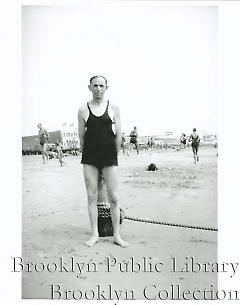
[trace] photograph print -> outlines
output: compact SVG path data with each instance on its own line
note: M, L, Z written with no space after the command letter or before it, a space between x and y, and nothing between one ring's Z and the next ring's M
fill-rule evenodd
M218 176L217 79L217 6L169 5L160 2L130 1L102 1L98 3L60 6L22 5L22 256L12 258L14 270L22 273L22 299L89 300L210 300L218 299L218 274L223 267L218 264L218 221L217 180Z

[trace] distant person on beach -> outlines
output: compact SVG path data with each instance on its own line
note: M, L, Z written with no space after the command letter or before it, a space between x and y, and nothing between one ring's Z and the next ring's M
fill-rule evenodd
M186 147L187 141L187 137L185 133L182 133L181 138L180 136L180 141L181 145L183 148L184 150Z
M151 136L150 143L150 148L153 148L154 146L154 141L152 137Z
M147 144L147 148L150 148L151 142L150 144L150 139L148 137Z
M131 130L130 137L130 144L131 142L134 146L137 152L138 155L139 153L138 138L137 128L136 125L132 131Z
M88 209L92 232L91 237L86 243L87 246L92 246L99 240L99 235L97 222L98 216L97 202L98 194L98 180L101 173L105 182L110 204L111 220L112 219L114 242L123 248L129 245L120 237L120 210L117 193L118 187L118 154L120 150L122 133L119 108L109 103L109 100L105 99L105 93L108 88L107 79L102 76L93 76L90 80L88 87L92 95L92 99L84 105L80 107L78 114L78 124L80 143L82 150L82 157L83 171L88 199Z
M39 136L41 148L43 163L45 164L48 158L48 145L49 135L46 129L45 130L40 122L37 126L39 129L38 134L39 132Z
M199 161L198 149L199 149L200 138L198 134L197 135L197 131L196 128L193 128L193 132L190 136L189 138L189 142L191 142L192 149L194 158L194 163L196 163L196 161Z
M63 166L64 160L63 162L64 155L62 149L62 142L58 142L55 144L57 153L57 157L61 166Z
M125 154L126 144L125 145L126 141L125 134L123 131L121 139L121 146L123 153L124 154Z

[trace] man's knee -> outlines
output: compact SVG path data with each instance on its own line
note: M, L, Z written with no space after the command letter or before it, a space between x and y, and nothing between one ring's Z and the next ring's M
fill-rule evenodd
M97 201L98 193L97 189L87 189L88 200L90 203L95 202Z
M118 204L117 195L115 192L110 192L108 195L108 200L109 198L110 205L115 206Z

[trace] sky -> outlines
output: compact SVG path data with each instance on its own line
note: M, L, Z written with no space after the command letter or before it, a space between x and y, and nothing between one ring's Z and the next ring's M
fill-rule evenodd
M106 97L120 109L123 130L127 135L136 125L140 135L155 135L170 131L179 134L183 132L189 134L195 126L200 134L217 133L217 8L213 6L163 6L156 2L105 2L100 5L83 4L76 6L22 6L22 56L23 60L22 71L23 96L22 103L22 136L37 134L37 123L41 122L49 131L60 129L64 122L73 123L77 126L77 113L80 106L92 98L88 88L89 78L94 75L103 75L108 79L109 89Z

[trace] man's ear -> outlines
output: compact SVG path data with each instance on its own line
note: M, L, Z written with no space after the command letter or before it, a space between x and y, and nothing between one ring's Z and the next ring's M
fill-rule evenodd
M107 84L106 89L107 91L109 87L109 86Z
M89 90L91 91L91 87L92 86L88 85Z

